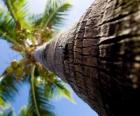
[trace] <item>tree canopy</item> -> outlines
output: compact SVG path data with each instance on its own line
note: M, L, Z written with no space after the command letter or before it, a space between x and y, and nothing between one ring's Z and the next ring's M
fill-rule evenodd
M36 62L32 56L32 51L38 46L43 44L49 40L58 33L60 25L63 23L64 17L67 13L71 6L71 2L64 0L47 0L46 6L44 12L40 14L35 15L28 13L28 4L26 0L2 0L0 2L4 4L0 6L0 35L1 39L8 41L12 49L19 53L22 57L22 59L18 61L15 58L11 63L0 76L0 107L2 107L4 111L6 107L10 100L14 100L14 96L18 93L18 89L23 82L27 80L30 84L30 89L29 102L27 106L22 108L19 115L23 116L27 115L28 116L41 116L45 115L49 116L54 114L51 109L52 107L49 102L49 100L58 95L63 96L72 101L73 101L71 94L68 89L65 83L60 80L55 74L45 69L40 63ZM14 115L11 109L8 115Z

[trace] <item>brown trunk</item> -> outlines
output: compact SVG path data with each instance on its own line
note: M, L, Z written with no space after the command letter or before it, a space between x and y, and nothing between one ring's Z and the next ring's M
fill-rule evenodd
M45 48L44 52L40 52L42 49L37 49L35 53L35 58L39 60L43 64L50 70L55 72L60 77L68 82L79 96L87 103L101 116L140 116L140 110L139 112L140 104L140 0L96 0L87 11L86 13L74 27L65 33L60 34L57 38L48 43Z

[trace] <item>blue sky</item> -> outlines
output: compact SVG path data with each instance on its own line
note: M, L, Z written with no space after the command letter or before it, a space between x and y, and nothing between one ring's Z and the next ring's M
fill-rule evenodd
M75 93L73 93L73 95L77 103L76 104L72 104L72 103L65 99L53 100L53 103L55 107L54 111L56 114L56 116L97 116L97 114L85 103L80 99L77 97ZM72 25L76 22L78 21L81 16L91 4L94 0L73 0L73 6L71 10L69 12L66 18L65 22L63 26L63 30L64 30ZM0 74L5 68L5 67L9 65L10 61L16 58L16 59L20 59L20 56L15 52L11 50L10 49L8 44L4 41L1 41L0 39L0 51L2 54L1 58L0 59ZM28 86L30 85L23 85L22 89L20 91L19 96L13 104L15 108L16 112L18 112L19 108L27 102L28 90ZM39 13L42 12L44 7L45 3L46 0L29 0L30 13L31 12Z

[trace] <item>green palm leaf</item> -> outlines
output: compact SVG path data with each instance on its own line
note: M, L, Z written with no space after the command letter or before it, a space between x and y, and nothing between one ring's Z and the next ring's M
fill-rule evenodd
M43 26L44 28L47 27L51 28L52 26L54 27L58 27L61 23L62 25L62 22L64 18L65 14L66 15L65 11L67 11L71 6L72 5L68 2L63 0L47 0L46 8L44 13L43 13L42 17L41 17L36 21L36 25L38 25L42 28Z
M16 25L14 21L11 16L5 8L1 7L0 8L0 37L3 37L1 39L7 40L8 41L12 43L13 43L17 40L14 39L16 39L16 35L15 26Z
M52 83L47 82L46 84L45 82L45 95L48 96L46 97L50 99L60 97L64 97L73 103L76 103L72 96L70 89L69 87L68 89L68 87L63 81L56 78Z
M49 99L48 101L47 97L44 96L44 87L40 85L38 85L35 83L35 79L34 72L35 68L34 66L32 73L31 80L30 84L31 82L31 86L30 95L29 104L27 108L27 115L34 116L53 116L55 115L51 112L50 108L52 107L49 103Z
M61 80L56 80L54 83L57 93L61 96L64 97L73 103L76 103L71 94L70 90L66 84Z
M26 7L27 9L26 2L27 4L26 0L3 0L5 4L8 9L9 12L14 20L16 24L16 28L20 30L22 29L29 28L29 25L27 21L26 22L27 15L27 11Z
M0 97L5 101L9 101L14 100L15 97L12 96L16 96L14 95L18 94L18 90L19 86L21 83L21 81L14 80L16 79L12 76L6 75L8 74L4 74L0 76Z

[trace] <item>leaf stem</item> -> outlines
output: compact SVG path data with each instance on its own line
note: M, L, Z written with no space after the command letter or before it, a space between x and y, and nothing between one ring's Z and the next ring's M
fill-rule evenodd
M37 116L41 116L39 110L36 99L35 90L34 85L35 87L34 77L35 79L34 74L35 68L35 64L32 69L31 78L31 87L32 91L33 99L35 105L35 109L37 114Z

